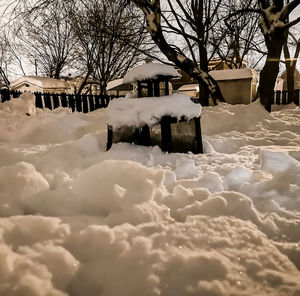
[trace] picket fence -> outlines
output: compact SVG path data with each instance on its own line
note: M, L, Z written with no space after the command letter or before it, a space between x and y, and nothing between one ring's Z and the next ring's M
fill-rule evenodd
M277 91L274 92L274 95L272 104L283 105L293 103L299 106L299 95L300 91L299 89L295 89L293 95L293 99L292 97L288 92L287 90Z
M106 108L111 100L118 97L117 96L105 95L87 95L83 94L79 95L75 94L69 94L63 93L59 94L51 93L44 93L36 92L34 93L36 100L36 108L47 108L51 110L60 107L67 107L72 109L72 112L80 112L87 113L95 110L101 108ZM287 90L273 92L274 96L272 99L272 104L283 105L292 103L291 96L289 96ZM0 101L3 102L8 101L13 98L18 98L21 94L21 92L12 90L2 89L0 92ZM293 103L299 106L299 96L300 90L296 89L294 92L294 101Z
M67 107L72 109L72 112L80 112L87 113L95 110L101 108L106 108L112 99L116 98L116 96L102 95L89 95L81 94L81 95L61 93L60 94L52 93L44 93L36 92L34 93L36 100L36 108L47 108L51 110L60 107ZM0 92L0 98L1 102L8 101L13 98L18 98L21 94L21 92L12 90L2 89Z

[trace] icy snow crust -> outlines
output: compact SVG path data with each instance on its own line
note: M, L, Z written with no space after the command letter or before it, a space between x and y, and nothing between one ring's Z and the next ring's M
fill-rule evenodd
M156 63L151 63L149 64L145 64L134 67L134 68L127 72L123 79L124 84L125 83L130 83L135 82L139 80L143 80L152 78L156 78L158 76L164 76L179 77L181 76L176 69L172 66Z
M180 154L164 154L156 147L140 147L122 143L113 146L110 151L105 152L107 123L106 110L98 110L89 114L72 113L67 108L48 111L37 110L32 116L26 116L22 107L14 113L0 107L0 295L60 296L67 295L81 296L160 295L219 295L273 295L300 295L300 109L293 106L268 115L258 103L245 106L221 105L217 107L203 107L202 126L206 155Z
M153 125L159 122L164 115L169 115L178 119L184 116L188 120L201 115L201 104L196 104L191 101L189 96L177 94L173 94L172 96L155 97L137 98L121 98L113 100L109 105L107 109L108 119L108 123L115 128L119 128L125 125L136 126L138 127L146 124L149 125Z

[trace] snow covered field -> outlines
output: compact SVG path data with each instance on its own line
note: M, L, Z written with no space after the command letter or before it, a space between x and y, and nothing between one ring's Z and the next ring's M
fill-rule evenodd
M164 154L156 147L138 147L123 143L115 145L106 153L106 110L98 110L88 114L71 113L67 108L53 111L35 110L15 101L0 106L0 296L60 296L64 295L85 296L195 295L200 296L247 295L300 296L300 108L293 106L268 114L257 102L247 106L222 105L202 109L202 128L204 136L205 155L179 154Z

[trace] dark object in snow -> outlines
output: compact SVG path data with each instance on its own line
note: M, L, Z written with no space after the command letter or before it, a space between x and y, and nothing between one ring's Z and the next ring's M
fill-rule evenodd
M196 117L188 121L183 115L180 119L167 115L161 117L160 121L156 124L149 126L150 125L145 125L138 127L133 124L120 127L114 130L110 124L108 127L107 150L109 150L113 143L124 142L132 143L145 146L153 146L158 145L164 152L179 152L183 153L192 152L196 154L199 153L203 153L200 117ZM169 96L169 80L175 76L167 75L156 75L155 77L137 81L137 92L138 96L142 101L144 97L158 97L157 101L161 95ZM199 106L195 101L195 109Z

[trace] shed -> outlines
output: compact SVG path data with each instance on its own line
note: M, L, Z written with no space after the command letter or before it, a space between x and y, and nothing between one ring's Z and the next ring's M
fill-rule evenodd
M210 71L209 74L217 81L223 95L227 103L234 104L247 104L251 103L256 94L257 85L259 76L255 70L251 68L245 68L241 69L237 69L219 70Z

